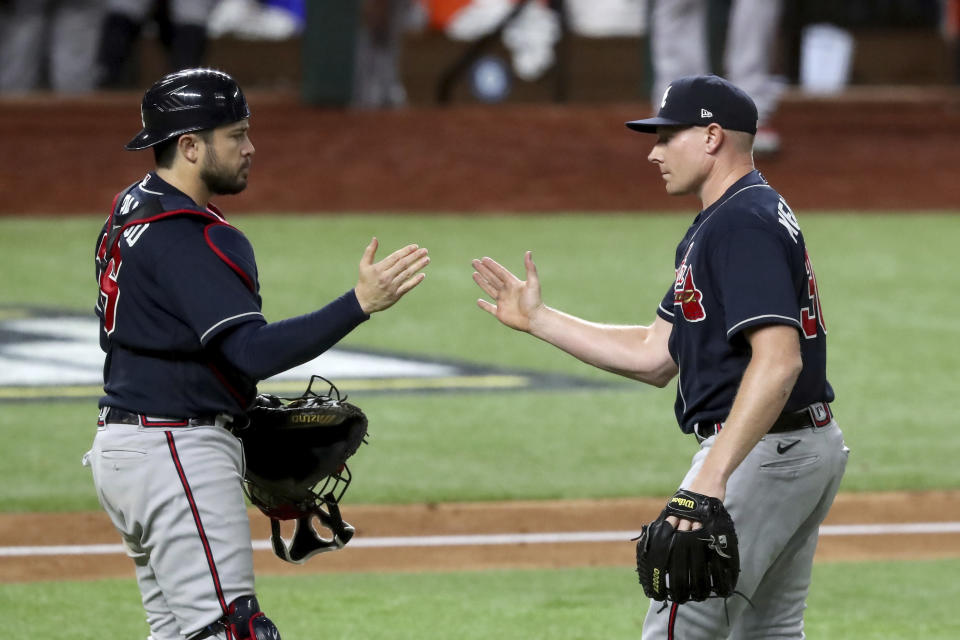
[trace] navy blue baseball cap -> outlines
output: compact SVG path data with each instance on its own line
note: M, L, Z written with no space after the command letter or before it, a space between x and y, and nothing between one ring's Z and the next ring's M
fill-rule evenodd
M625 123L629 129L646 133L655 133L658 126L704 126L715 123L726 129L755 134L757 130L758 112L754 102L747 93L728 81L716 75L685 76L672 82L664 92L657 116Z

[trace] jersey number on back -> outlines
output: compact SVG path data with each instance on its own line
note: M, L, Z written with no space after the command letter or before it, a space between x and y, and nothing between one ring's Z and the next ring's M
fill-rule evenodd
M809 255L806 251L805 254L805 266L808 279L808 284L809 306L802 308L800 313L802 326L805 337L809 339L817 338L818 332L818 325L825 335L826 331L816 278Z
M100 305L103 316L103 328L107 335L111 335L115 328L117 303L119 296L119 289L117 278L121 263L119 252L114 252L105 266L98 274ZM106 260L108 236L105 232L98 250L98 258L102 261Z
M117 230L120 226L111 216L97 252L97 265L105 265L98 274L100 297L99 303L103 314L103 328L108 336L112 334L116 326L117 303L119 296L118 274L122 263L122 257L115 243L111 248L107 246L112 231ZM131 248L149 227L148 223L122 229L122 236ZM130 193L126 194L116 215L121 220L141 204ZM113 230L108 226L113 224Z

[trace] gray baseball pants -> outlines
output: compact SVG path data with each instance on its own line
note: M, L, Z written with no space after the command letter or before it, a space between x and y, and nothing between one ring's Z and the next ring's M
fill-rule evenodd
M803 619L819 528L834 500L844 473L849 452L837 423L832 421L827 425L768 435L761 440L730 477L724 503L734 522L740 543L741 572L737 586L739 594L725 600L717 598L680 605L652 601L644 623L642 640L666 640L670 638L691 640L804 639ZM681 486L686 487L695 477L715 440L714 436L703 441Z
M217 426L164 428L110 423L99 427L91 450L84 459L91 468L98 497L132 557L152 640L181 640L219 619L233 599L254 593L251 533L242 487L243 463L242 443L225 429Z

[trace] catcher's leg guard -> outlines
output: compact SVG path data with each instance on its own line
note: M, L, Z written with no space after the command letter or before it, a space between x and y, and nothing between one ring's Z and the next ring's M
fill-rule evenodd
M255 596L242 596L231 603L228 608L228 613L222 618L192 637L191 640L202 640L208 638L220 638L225 637L229 640L281 640L279 632L274 623L262 612Z
M228 630L228 637L235 638L239 640L281 640L278 629L271 620L264 615L255 596L243 596L231 602L226 619L226 623Z

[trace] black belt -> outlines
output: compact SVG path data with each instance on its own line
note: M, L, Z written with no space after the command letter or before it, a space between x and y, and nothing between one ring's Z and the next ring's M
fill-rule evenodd
M821 427L830 423L834 417L828 403L822 402L817 402L800 411L781 414L769 429L767 433L780 433L813 427ZM694 433L700 442L719 433L723 427L723 422L712 423L705 422L694 424Z
M104 407L97 425L103 425L108 423L134 425L148 427L178 427L201 426L216 426L218 415L201 416L185 418L154 416L135 413L112 407Z

